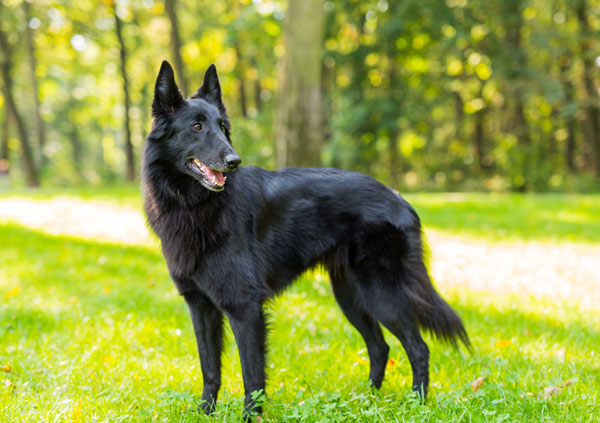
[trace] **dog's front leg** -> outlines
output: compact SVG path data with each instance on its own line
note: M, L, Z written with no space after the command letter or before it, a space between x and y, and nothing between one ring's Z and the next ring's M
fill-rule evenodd
M197 291L184 294L184 297L189 308L197 342L197 345L203 377L204 387L200 405L206 414L210 414L214 409L221 383L221 356L223 340L223 316L221 312L205 295Z
M244 415L246 420L249 420L253 412L260 414L262 413L262 407L258 397L264 395L265 385L265 353L266 331L265 319L261 305L253 304L240 307L233 313L227 313L237 343L240 356L245 392L245 408Z

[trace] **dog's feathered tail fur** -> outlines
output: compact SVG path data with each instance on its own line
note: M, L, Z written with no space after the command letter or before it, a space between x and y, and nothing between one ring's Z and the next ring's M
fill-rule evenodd
M421 328L431 333L439 339L448 343L457 348L457 341L462 342L467 348L471 348L470 341L461 319L456 313L438 293L435 289L425 266L418 265L405 273L404 279L405 283L402 284L403 292L409 300L412 306L416 320Z

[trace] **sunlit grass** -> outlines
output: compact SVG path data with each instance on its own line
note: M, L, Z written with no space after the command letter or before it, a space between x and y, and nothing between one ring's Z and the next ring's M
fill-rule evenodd
M176 293L157 249L121 246L46 235L19 226L0 225L0 368L0 422L64 421L148 421L175 422L209 421L195 411L201 388L201 376L191 324L183 301ZM581 311L574 306L520 296L491 296L485 292L445 289L443 281L437 281L441 291L463 317L474 344L474 354L454 350L431 339L431 399L423 406L408 396L411 379L409 365L398 342L386 332L391 351L387 377L380 393L372 393L365 382L368 372L367 355L361 338L343 317L332 297L328 283L319 273L311 272L270 305L271 315L268 398L265 410L268 421L591 421L598 412L600 328L600 313L596 310ZM221 398L216 414L210 421L235 421L240 417L243 386L237 350L228 330ZM472 382L479 377L486 378L480 389L473 393ZM544 392L556 388L554 396Z
M600 242L600 195L556 194L539 194L533 195L468 193L470 194L410 194L406 196L418 212L425 227L429 227L463 235L494 240L503 239L518 240L570 241Z
M8 223L0 226L0 422L51 421L209 421L195 411L202 381L191 324L184 302L176 293L157 248L133 247L52 236ZM597 394L600 383L600 366L597 353L600 349L600 311L579 309L575 305L517 295L496 295L446 287L443 280L436 281L440 289L464 319L474 345L474 354L456 351L431 339L431 398L424 406L408 396L411 378L409 365L398 342L386 332L391 349L388 372L382 391L374 394L365 382L368 372L368 357L361 337L347 322L336 305L326 279L318 272L311 272L269 306L271 313L268 400L265 408L268 421L589 421L600 411ZM598 242L600 238L600 196L453 194L408 194L426 227L487 240L526 240ZM221 397L217 412L210 421L234 421L240 417L243 389L239 360L233 338L228 332ZM118 188L27 191L0 193L0 198L11 196L44 199L59 195L141 208L138 186ZM474 393L472 381L484 376L484 384Z

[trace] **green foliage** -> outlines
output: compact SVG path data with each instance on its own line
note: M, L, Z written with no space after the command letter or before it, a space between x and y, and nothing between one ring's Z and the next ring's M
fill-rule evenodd
M589 88L584 81L584 59L593 64L600 55L598 37L587 36L600 31L600 20L596 19L599 0L558 1L450 0L344 0L325 1L326 33L322 83L326 106L327 139L322 152L323 164L364 171L397 188L447 190L599 190L593 155L594 143L600 136L591 132L585 108L600 107L600 99L589 94L600 86L597 68L592 68ZM26 22L19 0L6 0L0 10L2 26L13 49L11 64L19 110L24 117L33 116L33 101L23 34L25 24L33 29L41 111L48 133L42 177L44 185L117 182L122 179L125 159L118 52L109 2L47 0L30 4L32 20ZM277 62L285 54L281 37L286 1L177 1L186 77L195 90L210 62L217 65L235 130L233 138L246 164L275 167L274 126ZM116 1L129 54L127 66L130 76L132 140L138 160L149 127L153 84L160 61L171 58L170 25L161 0ZM9 120L9 143L12 185L21 185L20 154L15 128ZM584 31L578 15L581 4L586 4L590 31ZM4 102L0 96L1 121L7 119ZM25 118L30 135L35 132L33 119Z

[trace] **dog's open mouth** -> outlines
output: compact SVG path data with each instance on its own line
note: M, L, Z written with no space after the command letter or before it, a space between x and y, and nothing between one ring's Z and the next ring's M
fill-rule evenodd
M195 158L190 158L186 163L186 165L193 173L199 177L199 181L208 189L215 191L220 191L224 189L224 185L227 178L221 171L211 169L205 165Z

